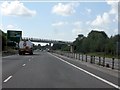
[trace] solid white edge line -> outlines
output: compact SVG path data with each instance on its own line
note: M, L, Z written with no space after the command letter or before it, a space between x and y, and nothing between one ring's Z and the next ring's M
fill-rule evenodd
M13 76L9 76L8 78L3 81L4 83L11 79L12 77Z
M23 66L27 65L25 64L21 65Z
M98 76L87 71L77 66L75 66L75 65L68 62L63 59L51 54L52 53L48 53L51 55L64 62L82 71L100 80L118 89L120 89L120 87L119 86L112 83Z

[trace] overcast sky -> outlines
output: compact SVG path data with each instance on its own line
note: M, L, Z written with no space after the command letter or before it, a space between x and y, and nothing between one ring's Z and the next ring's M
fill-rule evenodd
M0 28L5 32L7 32L7 30L22 30L23 32L23 37L32 37L46 39L62 40L67 41L74 41L78 34L83 34L86 36L90 31L96 29L94 30L104 31L106 32L108 36L118 34L118 3L116 2L111 2L108 0L96 2L94 0L90 1L91 0L86 0L86 2L79 0L79 2L69 2L71 1L65 2L61 2L56 0L56 2L50 1L45 2L44 0L42 2L38 1L28 2L30 0L14 0L8 0L10 1L1 0L0 5ZM112 0L114 1L116 0Z

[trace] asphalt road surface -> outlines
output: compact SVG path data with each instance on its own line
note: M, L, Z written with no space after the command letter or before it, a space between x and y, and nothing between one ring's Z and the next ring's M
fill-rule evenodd
M24 55L18 56L20 55L15 55L4 57L3 56L2 63L2 87L5 88L120 88L118 85L118 75L117 71L110 70L108 69L104 72L98 69L94 69L100 67L96 67L92 68L91 66L87 65L87 66L81 63L76 62L78 61L71 60L71 59L56 55L57 54L53 54L43 51L45 52L34 52L34 55ZM110 73L104 73L108 71Z

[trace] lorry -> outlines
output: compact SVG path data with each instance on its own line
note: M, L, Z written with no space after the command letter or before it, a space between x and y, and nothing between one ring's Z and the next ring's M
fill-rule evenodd
M33 43L29 40L23 40L25 41L20 41L19 44L19 50L18 48L19 52L18 50L19 54L19 55L23 55L27 53L29 53L31 56L33 53Z

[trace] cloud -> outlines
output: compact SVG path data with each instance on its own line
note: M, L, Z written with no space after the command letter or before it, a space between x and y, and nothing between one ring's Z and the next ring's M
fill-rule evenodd
M0 30L3 30L3 24L0 24Z
M12 25L8 25L7 28L8 29L14 29L16 27Z
M112 22L110 21L117 22L118 20L118 2L114 2L109 0L106 0L106 3L111 6L111 9L107 12L105 12L101 15L97 15L96 19L91 22L92 27L93 26L100 27L105 27L105 26L110 24ZM113 17L114 15L114 19Z
M10 2L6 1L1 4L1 8L2 14L8 16L8 15L13 16L32 16L36 15L36 11L35 10L31 10L24 6L24 4L18 1L12 1Z
M19 30L20 28L16 25L7 25L7 28L5 29L10 30L10 29L15 30L13 29Z
M86 21L86 25L90 25L91 21Z
M81 33L82 31L82 29L80 28L74 28L72 31L73 34L77 35Z
M12 25L8 25L7 28L9 29L11 29L16 28Z
M108 36L112 35L113 33L117 33L117 30L111 27L113 26L110 25L114 24L114 26L117 22L118 24L118 13L119 15L118 10L118 2L110 1L111 0L106 0L107 5L110 5L110 10L107 10L109 11L102 13L104 14L98 15L97 16L94 20L93 20L89 22L86 22L86 24L91 26L91 29L103 30L104 31L108 34Z
M113 32L117 34L120 34L118 30L119 29L114 29Z
M52 26L56 27L60 27L68 24L68 22L64 22L60 21L62 22L53 23Z
M77 35L84 32L84 30L83 23L79 21L77 21L73 23L74 29L73 27L72 33L76 35Z
M99 26L97 27L101 26L100 27L104 25L106 25L110 23L110 18L109 14L105 12L105 13L102 14L104 15L98 15L95 20L94 19L91 23L92 26Z
M92 10L90 9L86 9L87 13L90 14Z
M79 27L81 26L82 22L78 21L77 21L73 23L74 26Z
M82 21L77 21L72 24L77 28L84 27L85 23L84 25Z
M117 14L113 20L113 22L118 22L118 16ZM120 20L119 21L120 23Z
M118 2L114 2L109 0L106 0L107 4L111 6L111 11L110 9L109 14L118 14Z
M117 19L118 18L118 15L119 13L118 13L119 11L118 11L119 9L118 9L119 8L119 4L118 4L120 2L116 1L116 2L113 2L114 1L106 0L107 4L111 6L111 10L109 12L110 15L115 15L115 18L113 20L114 23L116 21L117 22L119 20ZM117 21L116 20L117 20Z
M53 13L64 16L68 16L71 15L77 11L75 11L75 7L76 7L80 4L76 3L71 3L65 4L59 3L53 7L52 12Z

